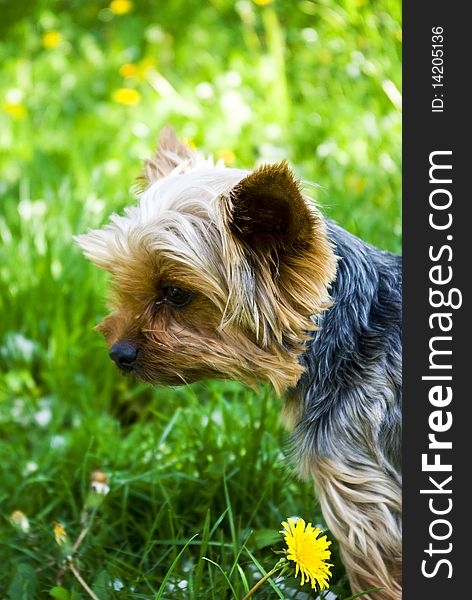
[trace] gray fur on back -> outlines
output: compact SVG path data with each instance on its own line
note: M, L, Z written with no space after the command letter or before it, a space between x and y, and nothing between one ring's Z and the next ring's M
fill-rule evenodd
M342 457L347 461L371 462L374 455L388 474L398 481L401 465L401 258L367 244L328 220L329 234L335 246L335 252L340 257L337 275L331 290L333 305L319 320L320 330L314 333L307 350L301 359L307 370L296 386L304 404L302 417L293 434L294 448L297 454L296 459L301 468L314 457Z

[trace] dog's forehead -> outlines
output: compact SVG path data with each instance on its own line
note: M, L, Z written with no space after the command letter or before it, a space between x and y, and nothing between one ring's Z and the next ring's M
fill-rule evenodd
M184 173L175 173L154 182L144 191L138 206L140 221L144 223L157 218L171 211L203 217L211 208L211 204L216 201L219 196L226 193L243 178L247 175L247 171L216 166L211 168L207 167L200 167Z
M118 282L125 281L127 286L134 285L135 280L163 271L168 279L173 279L168 274L174 272L183 279L196 272L206 273L212 281L223 281L225 268L214 258L223 254L224 237L218 222L216 206L219 198L225 194L247 175L247 171L218 167L200 168L184 173L175 173L154 182L145 190L137 205L126 208L123 215L113 214L105 226L77 238L87 257L100 267L112 273Z

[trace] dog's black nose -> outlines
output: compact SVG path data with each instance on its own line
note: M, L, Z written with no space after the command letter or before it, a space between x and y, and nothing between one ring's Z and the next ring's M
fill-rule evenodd
M138 349L129 341L126 340L115 343L111 348L109 354L110 358L114 361L119 368L125 371L130 371L132 368L138 353Z

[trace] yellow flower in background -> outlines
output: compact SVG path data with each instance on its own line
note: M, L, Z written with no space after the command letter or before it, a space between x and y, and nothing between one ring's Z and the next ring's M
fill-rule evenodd
M296 520L288 517L287 522L281 523L285 531L280 531L284 535L287 546L287 551L286 555L288 559L294 561L296 566L295 577L301 572L301 586L306 582L310 581L312 589L316 589L317 584L320 591L324 589L328 588L328 581L332 575L329 568L334 565L324 562L331 557L331 553L327 548L332 544L327 539L326 535L318 537L321 532L320 528L314 528L311 523L306 524L302 518Z
M61 549L61 552L65 558L66 556L70 561L74 551L71 542L64 527L60 522L56 522L53 529L54 533L55 540L57 544Z
M62 524L58 522L57 521L54 525L54 535L56 543L60 546L63 546L67 540L67 534Z
M116 15L123 15L129 13L133 6L133 3L129 0L112 0L109 6L110 11Z
M112 93L112 99L116 102L123 105L130 106L137 105L140 101L141 97L140 93L136 90L131 88L119 88Z
M23 119L26 115L26 109L22 103L16 102L7 102L3 104L3 108L5 112L15 119Z
M218 152L217 155L218 158L223 160L223 161L226 165L230 165L234 163L236 159L236 157L233 151L229 149L223 149Z
M146 80L146 75L149 70L155 68L156 62L153 57L149 56L144 58L137 63L126 63L121 66L119 70L119 74L124 78L134 78L142 80Z
M62 41L62 36L60 32L56 30L51 30L44 33L42 37L42 44L44 48L49 49L53 49L57 47Z
M272 0L253 0L255 4L259 5L260 6L265 6L270 4L274 1Z
M124 78L128 78L137 77L139 73L139 69L138 69L137 65L131 63L127 63L125 64L124 64L120 67L119 72L120 76Z

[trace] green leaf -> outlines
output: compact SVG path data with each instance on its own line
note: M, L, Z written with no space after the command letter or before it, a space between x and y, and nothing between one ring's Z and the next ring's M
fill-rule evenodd
M68 590L60 586L55 586L49 591L49 595L53 598L57 599L58 600L70 600L70 595Z

